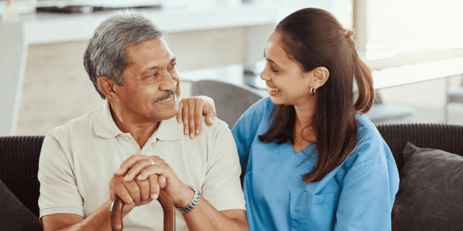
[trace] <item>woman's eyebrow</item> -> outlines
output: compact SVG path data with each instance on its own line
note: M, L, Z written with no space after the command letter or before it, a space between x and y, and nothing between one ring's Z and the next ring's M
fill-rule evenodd
M268 61L272 63L278 67L279 67L274 61L266 57L265 48L264 51L264 58Z

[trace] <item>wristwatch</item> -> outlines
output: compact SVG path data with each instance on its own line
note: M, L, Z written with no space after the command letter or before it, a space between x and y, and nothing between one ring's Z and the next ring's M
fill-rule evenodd
M201 193L192 186L188 185L188 187L192 189L194 192L194 196L192 200L189 204L182 208L180 208L176 207L179 212L183 214L191 212L197 205L199 202L201 195Z

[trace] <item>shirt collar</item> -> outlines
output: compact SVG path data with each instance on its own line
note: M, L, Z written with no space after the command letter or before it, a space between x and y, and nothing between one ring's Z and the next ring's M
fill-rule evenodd
M178 123L176 119L176 116L166 120L161 121L159 126L155 133L152 135L155 136L158 140L167 141L172 141L179 140L183 139L184 134L183 133L183 123Z
M98 108L94 111L94 117L93 124L94 130L96 134L97 135L104 138L113 138L123 133L117 126L114 121L111 114L110 106L109 101L106 101L106 103Z
M112 117L110 107L109 101L106 101L106 103L98 108L94 112L94 116L93 125L95 133L99 136L105 138L113 138L123 133L117 126ZM159 140L168 141L172 141L179 140L183 139L183 123L178 123L175 116L169 119L161 121L158 128L152 136Z

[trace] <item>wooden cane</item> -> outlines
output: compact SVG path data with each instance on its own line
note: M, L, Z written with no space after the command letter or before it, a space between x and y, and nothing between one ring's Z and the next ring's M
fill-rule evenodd
M175 231L175 210L174 205L167 193L163 190L161 190L158 199L157 199L161 205L163 209L164 219L164 231ZM111 209L111 227L113 231L123 231L122 211L124 203L117 195L113 202Z

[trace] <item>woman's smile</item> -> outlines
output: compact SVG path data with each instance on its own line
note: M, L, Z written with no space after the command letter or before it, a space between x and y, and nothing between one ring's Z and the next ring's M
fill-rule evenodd
M273 96L278 94L282 91L280 89L268 86L268 91L271 96Z

